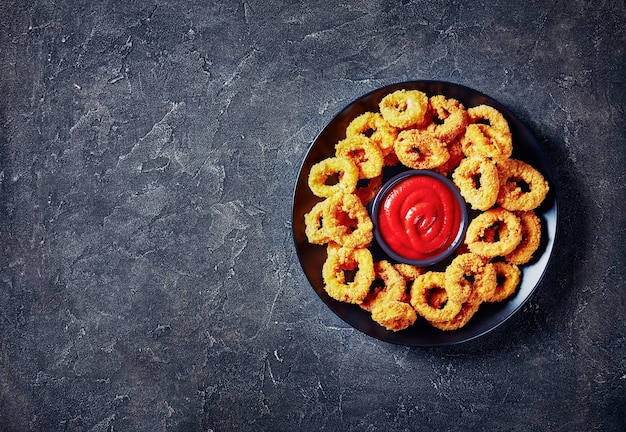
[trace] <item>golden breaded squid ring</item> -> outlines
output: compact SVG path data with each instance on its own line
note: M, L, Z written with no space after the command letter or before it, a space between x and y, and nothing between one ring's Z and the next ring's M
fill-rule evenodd
M384 156L393 151L393 145L397 135L397 129L389 124L380 113L370 112L366 112L353 119L346 128L346 137L359 136L366 137L380 148Z
M520 265L528 263L532 259L533 255L540 245L541 237L541 224L540 220L532 210L519 212L517 214L520 220L522 228L522 239L519 245L511 252L504 257L510 263Z
M521 280L521 271L517 265L501 261L491 263L495 271L497 283L495 290L490 295L483 297L483 300L487 302L501 302L514 294Z
M338 142L335 147L336 152L336 156L350 159L357 167L359 171L359 178L372 178L382 175L383 159L383 155L381 149L373 142L364 136L356 135L357 136L348 137Z
M462 303L460 312L451 319L446 321L437 321L429 322L432 326L440 330L447 331L451 331L456 330L465 326L475 314L478 310L480 306L481 302L479 301L473 302L470 301Z
M374 272L372 255L368 249L364 248L358 249L341 248L328 253L328 256L322 267L322 275L326 291L330 297L338 301L356 304L361 303L368 293L370 286L374 279ZM352 281L346 280L346 271L355 272Z
M406 284L404 279L391 263L385 260L374 263L375 279L369 294L360 305L362 308L371 312L373 320L388 330L395 331L403 330L414 323L417 317L413 308L407 303L406 292ZM380 280L380 284L376 283Z
M349 263L355 263L354 255L355 249L349 247L345 247L334 242L330 241L327 245L326 252L327 250L327 257L334 256L339 256L335 258L342 262ZM346 270L354 270L355 267L350 269L349 266L344 269ZM369 249L363 248L367 250Z
M399 274L404 278L406 282L410 282L414 280L425 272L424 268L415 266L408 264L402 263L394 264L394 267Z
M492 296L497 284L495 270L492 264L484 261L482 257L473 253L467 253L456 256L453 260L447 267L445 271L445 282L446 286L452 293L461 292L461 297L453 299L459 302L478 302L487 297Z
M370 311L378 303L383 303L393 301L403 301L405 296L406 286L405 281L401 274L395 269L393 265L386 260L382 260L374 263L375 281L368 295L360 305L364 309ZM378 280L380 283L376 283Z
M495 158L507 158L511 156L513 148L512 137L508 123L502 114L496 109L487 105L481 105L467 109L470 123L461 137L461 141L464 153L468 156L479 156Z
M469 116L464 106L458 100L451 98L446 98L443 94L430 97L429 102L432 115L432 119L427 128L434 136L446 143L448 143L457 137L467 127L469 120Z
M387 122L394 127L404 129L413 126L418 126L424 121L428 108L428 96L423 92L416 90L408 90L402 89L389 94L384 97L379 104L380 113Z
M408 129L399 133L394 145L395 152L401 163L410 168L417 169L432 169L442 165L448 160L450 156L445 144L428 132L415 129Z
M468 109L469 121L473 124L483 121L487 122L488 125L495 129L505 132L510 132L508 123L500 111L493 107L488 105L482 104Z
M512 153L512 136L492 128L483 124L471 124L466 127L464 134L460 138L464 154L469 157L474 156L490 157L496 159L501 159L510 157Z
M393 300L383 303L378 303L373 306L371 313L372 319L388 330L396 332L403 330L413 325L417 318L416 312L410 304L402 301Z
M522 237L522 228L520 220L514 213L502 208L489 209L475 218L469 223L466 233L465 241L470 251L484 257L490 257L503 256L513 251L520 244Z
M498 196L499 186L499 177L498 170L495 164L491 159L483 157L469 157L463 159L452 175L453 182L458 186L461 194L467 203L475 210L486 210L492 207L496 202Z
M515 211L523 211L532 210L538 207L544 200L549 190L548 183L539 171L527 163L516 159L507 159L498 161L497 165L500 179L500 189L498 195L497 201L499 205L508 210Z
M454 171L459 165L465 157L465 156L462 150L460 141L456 137L446 144L447 149L449 154L449 158L447 162L439 166L434 168L434 171L447 176L449 173Z
M339 192L351 193L355 190L359 176L359 171L356 165L350 159L339 157L331 157L323 160L313 165L310 170L308 178L308 184L313 194L319 197L327 198ZM328 180L333 176L337 176L338 181L333 184L327 184Z
M327 228L327 232L333 242L343 246L355 249L369 246L373 238L373 224L371 219L365 206L357 196L353 194L343 194L339 193L334 195L328 199L328 205L326 209L324 223Z
M404 281L405 293L402 301L409 302L410 300L410 292L411 286L414 280L419 276L425 273L424 268L415 266L409 264L403 263L397 263L393 265L395 270L400 274Z
M305 223L305 233L309 242L311 243L320 245L328 243L331 239L328 230L327 224L324 224L325 216L323 215L327 214L328 202L328 198L315 204L311 210L304 215Z
M441 272L429 271L416 278L411 287L410 299L410 303L419 315L431 322L436 321L445 321L451 319L458 314L461 309L461 302L457 300L461 295L459 286L448 286L446 283L445 273ZM430 301L430 297L433 292L437 293L443 290L447 295L447 301L440 307L433 307Z

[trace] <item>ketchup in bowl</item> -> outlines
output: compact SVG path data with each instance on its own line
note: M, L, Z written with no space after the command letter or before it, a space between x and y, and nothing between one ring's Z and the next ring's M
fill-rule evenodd
M447 178L435 172L426 170L411 170L399 174L385 184L373 202L372 211L372 219L374 223L374 234L381 248L392 258L398 261L418 266L426 266L434 264L448 257L461 244L467 225L467 211L465 203L454 184Z

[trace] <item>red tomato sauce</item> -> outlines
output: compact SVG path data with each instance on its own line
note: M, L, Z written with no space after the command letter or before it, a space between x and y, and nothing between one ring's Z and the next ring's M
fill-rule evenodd
M390 249L398 255L410 260L426 260L434 257L446 251L455 241L462 226L462 210L456 196L448 186L438 179L424 175L417 175L401 180L391 188L383 198L378 215L378 231Z

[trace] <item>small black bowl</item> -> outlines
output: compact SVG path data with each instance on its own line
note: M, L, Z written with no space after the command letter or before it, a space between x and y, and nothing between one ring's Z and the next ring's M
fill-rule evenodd
M459 247L463 240L468 223L468 214L466 204L454 183L444 176L436 172L427 170L409 170L398 174L386 182L373 200L371 214L374 225L374 234L378 244L388 256L397 261L419 267L427 267L435 264L447 258ZM461 223L457 234L454 240L447 248L428 258L419 260L412 260L395 252L387 243L379 228L378 219L379 210L385 199L389 191L397 185L408 178L417 176L427 176L437 180L447 187L457 200L461 214Z

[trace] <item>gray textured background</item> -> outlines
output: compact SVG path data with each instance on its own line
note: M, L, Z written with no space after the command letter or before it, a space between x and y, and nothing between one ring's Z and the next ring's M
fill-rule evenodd
M252 431L498 430L617 431L626 429L626 298L625 89L626 4L622 1L478 1L292 2L262 1L0 1L0 431ZM379 86L412 79L447 80L477 89L504 103L533 131L554 169L561 203L559 237L553 262L535 295L519 314L485 338L450 348L408 348L377 341L345 325L319 299L302 272L291 238L291 201L298 168L316 134L347 103Z

